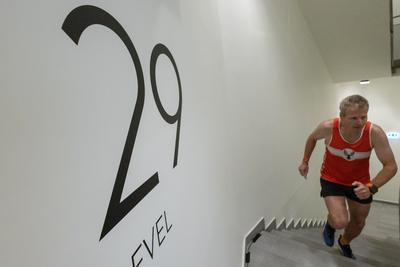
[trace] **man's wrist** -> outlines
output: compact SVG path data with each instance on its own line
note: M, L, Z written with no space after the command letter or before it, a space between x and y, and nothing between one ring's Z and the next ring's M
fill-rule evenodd
M371 182L370 181L367 185L368 188L371 194L374 194L378 192L378 187L374 184Z
M303 161L302 159L303 163L304 163L308 164L309 162L309 157L305 155L304 154Z

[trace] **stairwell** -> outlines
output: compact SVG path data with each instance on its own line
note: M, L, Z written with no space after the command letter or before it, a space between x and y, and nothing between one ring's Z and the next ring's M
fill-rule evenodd
M275 266L373 266L400 266L400 241L393 238L379 238L366 235L360 236L352 242L352 249L357 259L353 260L342 256L336 242L333 247L327 247L322 240L322 228L313 228L309 229L300 229L265 232L263 232L261 236L250 248L251 257L248 267Z
M282 227L282 223L273 227L268 227L252 240L254 241L248 248L246 267L285 266L308 266L312 267L317 266L341 266L345 267L350 266L391 266L400 267L400 242L398 230L399 225L398 218L398 205L381 203L374 203L370 213L370 217L367 221L367 225L362 234L350 243L356 260L350 259L341 255L337 242L337 238L343 231L337 231L334 247L327 247L324 243L322 237L323 225L319 224L304 224L299 227Z

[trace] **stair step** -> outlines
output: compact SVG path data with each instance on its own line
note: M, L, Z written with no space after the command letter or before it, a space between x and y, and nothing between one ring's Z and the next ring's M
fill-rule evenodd
M296 262L292 260L274 253L266 253L263 249L258 246L255 246L251 248L251 252L250 261L249 267L273 266L286 267L291 267L296 266Z
M392 238L379 238L374 236L362 235L352 242L352 249L358 260L349 259L341 255L336 240L334 247L328 247L324 244L322 236L323 228L313 228L309 229L299 229L265 232L262 235L250 248L251 256L249 267L274 266L348 266L393 266L400 267L400 241ZM337 238L341 231L338 231L336 238Z
M318 246L292 240L279 235L281 233L272 231L274 232L263 234L255 244L254 243L250 251L253 252L253 247L259 251L263 251L265 258L269 258L270 255L278 255L282 257L285 257L290 260L296 262L296 266L350 266L348 267L357 266L374 266L364 262L362 263L344 257L340 254L338 249L331 249L327 250L326 246L319 244ZM279 266L280 262L271 262L269 266ZM250 267L264 266L266 265L255 265L251 264Z

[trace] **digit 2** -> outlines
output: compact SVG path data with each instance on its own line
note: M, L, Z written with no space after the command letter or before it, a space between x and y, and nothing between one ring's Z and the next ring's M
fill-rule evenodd
M116 19L115 19L107 12L95 6L84 5L76 8L70 12L63 23L62 28L69 37L78 45L80 37L85 29L94 24L100 24L110 29L120 37L130 54L134 64L136 72L138 88L137 99L134 110L120 163L108 208L100 238L100 240L112 230L138 203L158 185L159 181L158 172L153 175L121 202L121 198L136 138L139 125L144 104L145 94L145 88L142 67L136 50L131 40L126 32Z

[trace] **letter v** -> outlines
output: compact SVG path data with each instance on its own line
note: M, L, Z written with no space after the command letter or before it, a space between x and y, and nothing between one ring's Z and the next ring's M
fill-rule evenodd
M154 225L152 228L152 247L151 252L145 240L143 240L143 242L148 252L152 259L153 259L154 247Z

